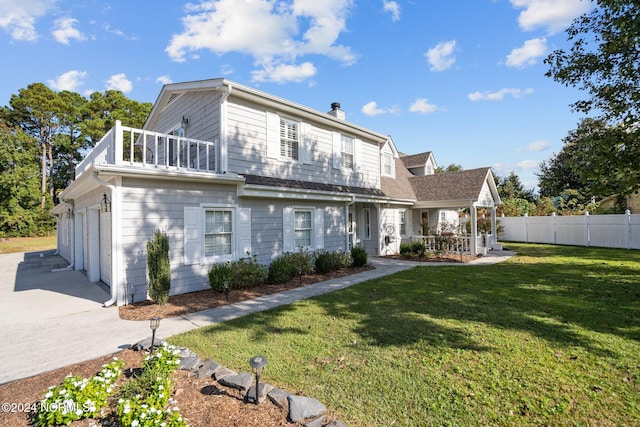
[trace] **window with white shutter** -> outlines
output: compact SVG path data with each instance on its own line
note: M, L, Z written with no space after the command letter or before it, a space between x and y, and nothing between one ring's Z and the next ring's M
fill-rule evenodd
M342 135L341 138L341 164L342 168L353 169L354 163L354 139L348 136Z
M299 130L299 123L287 119L281 118L280 121L280 153L281 157L288 158L295 160L299 160L299 139L300 135Z

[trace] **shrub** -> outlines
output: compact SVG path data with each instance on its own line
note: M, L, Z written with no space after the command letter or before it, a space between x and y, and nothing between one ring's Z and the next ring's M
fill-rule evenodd
M255 256L251 257L241 258L237 261L233 262L230 266L232 274L231 288L235 289L243 287L251 287L263 284L267 278L267 270L262 264L258 263Z
M352 266L353 262L353 261L352 257L350 253L347 253L341 250L337 250L339 251L334 252L334 256L337 269L338 268L347 268Z
M315 269L316 273L321 274L326 274L336 269L337 269L336 262L336 257L334 253L321 251L316 253L315 262Z
M416 240L411 243L411 252L418 255L420 257L424 255L426 251L426 247L425 243L421 240Z
M412 252L413 252L412 248L412 244L404 242L403 241L400 245L400 249L399 250L401 255L407 258L411 257Z
M367 264L367 254L364 248L358 246L351 248L351 256L353 260L353 266L356 267L361 267Z
M268 273L268 282L272 284L281 284L286 282L293 278L297 272L294 266L284 257L279 257L271 262L269 266Z
M227 262L226 263L214 264L211 268L208 273L208 279L210 287L214 290L221 293L230 290L229 288L225 288L225 281L230 288L232 285L232 274L231 263Z
M289 263L293 265L294 269L294 274L309 274L314 272L315 270L314 254L309 252L305 250L301 250L298 252L289 252L284 254L283 256Z
M168 301L171 282L171 276L169 258L169 239L166 233L156 229L152 239L147 242L147 262L149 277L149 295L152 300L159 304L163 305Z

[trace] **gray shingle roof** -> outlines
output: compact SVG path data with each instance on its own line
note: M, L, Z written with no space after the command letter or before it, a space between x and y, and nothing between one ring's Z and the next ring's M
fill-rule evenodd
M412 167L421 166L425 165L432 152L428 150L427 152L411 155L401 154L400 160L401 159L405 167Z
M408 179L416 195L417 201L473 200L477 200L480 194L488 173L490 173L489 167L475 169L421 176L413 176Z
M348 194L353 194L373 196L385 196L380 190L368 188L319 183L307 181L268 177L248 174L244 174L246 184L253 185L260 185L265 186L287 188L311 190L332 192Z

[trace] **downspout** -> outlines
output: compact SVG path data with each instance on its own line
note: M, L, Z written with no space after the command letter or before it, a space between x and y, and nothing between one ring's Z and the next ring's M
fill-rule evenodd
M98 172L93 172L92 177L97 183L110 189L111 191L111 280L111 298L107 301L103 303L104 308L110 306L116 303L124 303L124 296L120 290L120 271L119 267L120 251L119 240L114 238L113 235L121 236L120 223L120 205L121 203L119 186L107 182L98 177Z
M352 196L352 197L351 201L345 202L345 225L346 225L345 229L346 233L345 232L346 237L345 242L345 252L349 253L349 207L355 204L355 196Z

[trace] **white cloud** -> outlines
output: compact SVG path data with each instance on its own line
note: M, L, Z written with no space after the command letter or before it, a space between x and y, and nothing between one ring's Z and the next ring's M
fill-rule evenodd
M384 11L390 13L392 18L392 21L396 21L400 20L400 8L399 4L395 1L385 0L383 0L383 3Z
M383 114L394 114L398 112L399 108L395 106L388 108L382 108L378 107L377 102L371 101L366 104L361 108L361 112L369 116L375 116Z
M73 27L78 21L72 18L59 18L54 23L54 30L51 32L57 42L67 45L70 45L70 40L74 39L75 40L82 41L86 40L86 36L85 36L77 29Z
M532 88L523 89L515 88L504 88L494 92L489 91L483 92L479 92L479 91L469 94L468 97L471 101L502 101L508 94L514 98L520 98L523 96L531 94L534 92Z
M411 105L409 109L410 112L414 112L422 114L428 114L436 111L438 107L434 104L430 104L426 98L420 98L415 100Z
M294 81L298 81L301 76L315 74L315 66L312 74L309 61L297 66L296 61L299 57L310 54L324 55L348 65L354 64L357 58L349 47L337 44L337 39L346 29L346 19L354 0L296 0L292 3L272 0L214 0L198 4L187 4L187 14L182 20L184 32L173 35L165 50L171 59L183 63L187 54L203 50L208 50L220 55L230 52L239 52L252 56L258 69L252 74L260 81L282 81L283 75L270 76L271 73L295 74Z
M173 83L173 82L169 75L163 75L158 77L157 77L155 81L157 83L165 84L169 84Z
M0 27L10 34L12 39L18 41L36 41L39 37L35 27L36 19L46 14L52 9L55 4L56 0L4 0L0 2Z
M221 71L222 75L230 75L234 73L235 71L235 69L229 64L223 64L221 67Z
M431 71L443 71L451 67L455 62L455 58L454 53L456 45L456 40L449 40L451 41L442 42L430 49L424 54L431 66Z
M133 89L133 85L131 81L127 79L125 73L122 73L111 76L107 82L106 90L118 90L124 93L129 93Z
M265 64L264 68L260 70L255 70L251 72L254 81L263 82L273 82L277 83L294 82L301 82L315 75L317 71L314 65L310 62L306 62L299 65L293 65L281 64L274 66L270 64Z
M525 147L517 149L516 151L536 152L543 151L549 148L550 147L550 143L548 141L544 140L540 140L532 142Z
M47 83L49 87L56 91L61 91L65 90L75 92L77 92L77 89L84 84L84 80L88 77L88 73L84 71L75 70L71 70L59 76L53 80L48 80Z
M522 47L514 49L506 58L506 65L510 67L521 68L528 66L534 65L540 57L546 55L547 48L546 44L547 40L544 38L534 38L536 39L526 40Z
M511 163L500 163L502 162L494 163L491 167L500 175L508 175L511 171L522 170L534 170L538 168L541 162L542 161L530 160L524 160L519 162Z
M547 30L549 34L554 34L562 31L569 27L571 23L574 19L590 10L592 2L583 0L510 0L514 7L520 9L524 9L519 15L518 20L520 27L526 31L531 31L539 28L543 28Z

